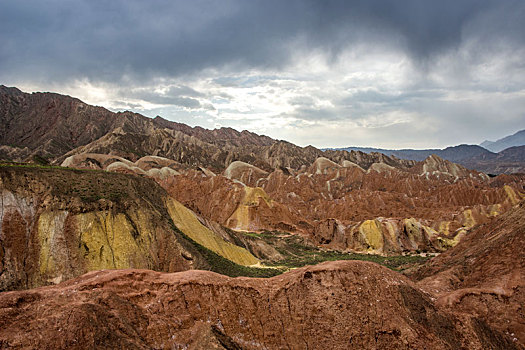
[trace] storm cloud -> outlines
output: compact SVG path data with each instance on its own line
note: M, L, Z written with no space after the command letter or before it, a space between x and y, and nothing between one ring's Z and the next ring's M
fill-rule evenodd
M165 118L207 127L226 126L247 128L304 145L331 146L357 145L399 147L433 147L466 142L477 143L486 138L496 138L525 127L525 2L518 0L490 0L436 1L412 0L323 1L303 0L276 1L193 0L189 1L72 0L30 1L19 0L0 2L0 83L17 86L26 90L51 90L77 96L90 103L101 104L111 109L129 108L150 115L161 112ZM433 131L438 136L425 138L419 135L420 129ZM334 126L341 134L338 139L326 136ZM404 129L403 139L398 135Z

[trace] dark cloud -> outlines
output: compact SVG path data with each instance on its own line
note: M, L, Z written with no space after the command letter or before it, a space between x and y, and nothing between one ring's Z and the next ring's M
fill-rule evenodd
M522 45L525 37L524 24L525 2L517 0L443 0L439 1L411 0L404 1L392 0L316 0L271 0L237 1L229 0L155 1L121 0L107 1L97 0L37 1L20 0L0 2L0 78L55 80L86 78L96 81L108 81L191 74L206 68L222 68L241 69L250 67L279 69L287 66L298 42L306 50L319 48L335 58L340 51L357 43L372 43L376 45L392 45L407 51L416 62L425 62L439 54L458 47L462 42L472 37L485 47L504 41L518 42Z
M524 127L525 92L525 0L157 0L152 1L134 0L0 0L0 83L41 90L51 90L96 100L112 109L129 108L150 116L160 115L191 124L213 127L214 123L242 128L271 125L259 132L305 144L315 142L319 146L333 146L337 134L344 142L344 135L358 129L362 146L428 145L433 147L461 142L481 142L484 138L496 139ZM408 129L406 140L399 140L400 130ZM435 136L424 135L427 130Z
M194 97L200 98L205 95L187 86L172 86L165 92L156 92L154 88L150 87L146 88L122 88L117 91L122 98L132 99L144 101L152 104L171 105L179 106L191 109L195 109L202 108L200 101Z
M178 96L197 97L203 97L206 95L190 87L182 85L179 86L171 86L166 93L166 95L173 96Z

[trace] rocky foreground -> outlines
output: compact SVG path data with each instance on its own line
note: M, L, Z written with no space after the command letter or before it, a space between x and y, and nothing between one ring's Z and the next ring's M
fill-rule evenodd
M507 349L520 348L511 338L493 329L482 319L467 314L440 310L435 304L435 299L405 277L373 263L338 261L299 269L270 279L230 278L210 272L192 271L168 274L144 270L108 270L92 272L56 286L0 294L0 345L10 348L68 349L83 348L170 349L340 349Z
M481 225L471 233L453 249L444 253L430 261L427 265L417 271L412 277L419 280L418 285L437 297L437 304L446 309L465 313L483 318L492 326L511 336L515 340L525 344L525 250L523 249L525 241L525 202L522 201L518 206L488 224Z

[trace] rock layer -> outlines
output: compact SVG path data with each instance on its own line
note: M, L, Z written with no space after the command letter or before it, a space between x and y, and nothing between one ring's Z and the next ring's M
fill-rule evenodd
M398 254L404 251L442 251L454 245L475 225L487 222L509 209L523 198L524 176L504 176L488 179L486 175L468 170L434 157L406 172L383 164L377 167L371 166L367 172L355 166L343 167L323 159L303 171L275 170L266 177L254 177L251 168L231 179L220 176L207 176L201 172L191 170L183 171L180 176L158 182L171 194L181 202L204 217L233 229L253 231L273 230L297 233L307 236L316 244L339 250L365 251L384 254ZM372 228L369 219L376 223Z

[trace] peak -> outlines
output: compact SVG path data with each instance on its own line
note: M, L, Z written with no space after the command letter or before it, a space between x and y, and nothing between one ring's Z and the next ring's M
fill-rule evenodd
M458 164L452 162L442 158L434 154L432 154L420 163L421 175L430 174L444 174L456 177L465 177L471 175L471 171Z
M342 167L338 164L327 158L323 157L318 157L314 162L310 168L310 172L316 174L326 174L328 169L333 168L338 168Z
M0 85L0 92L11 95L19 95L24 93L16 87L8 87L4 85Z
M447 162L449 162L435 154L430 154L424 161L425 163L432 162L437 162L442 163Z
M234 161L228 166L224 172L224 176L230 179L236 179L240 181L245 180L246 173L250 173L257 176L265 176L269 173L253 165L240 161ZM247 175L251 176L250 174Z

